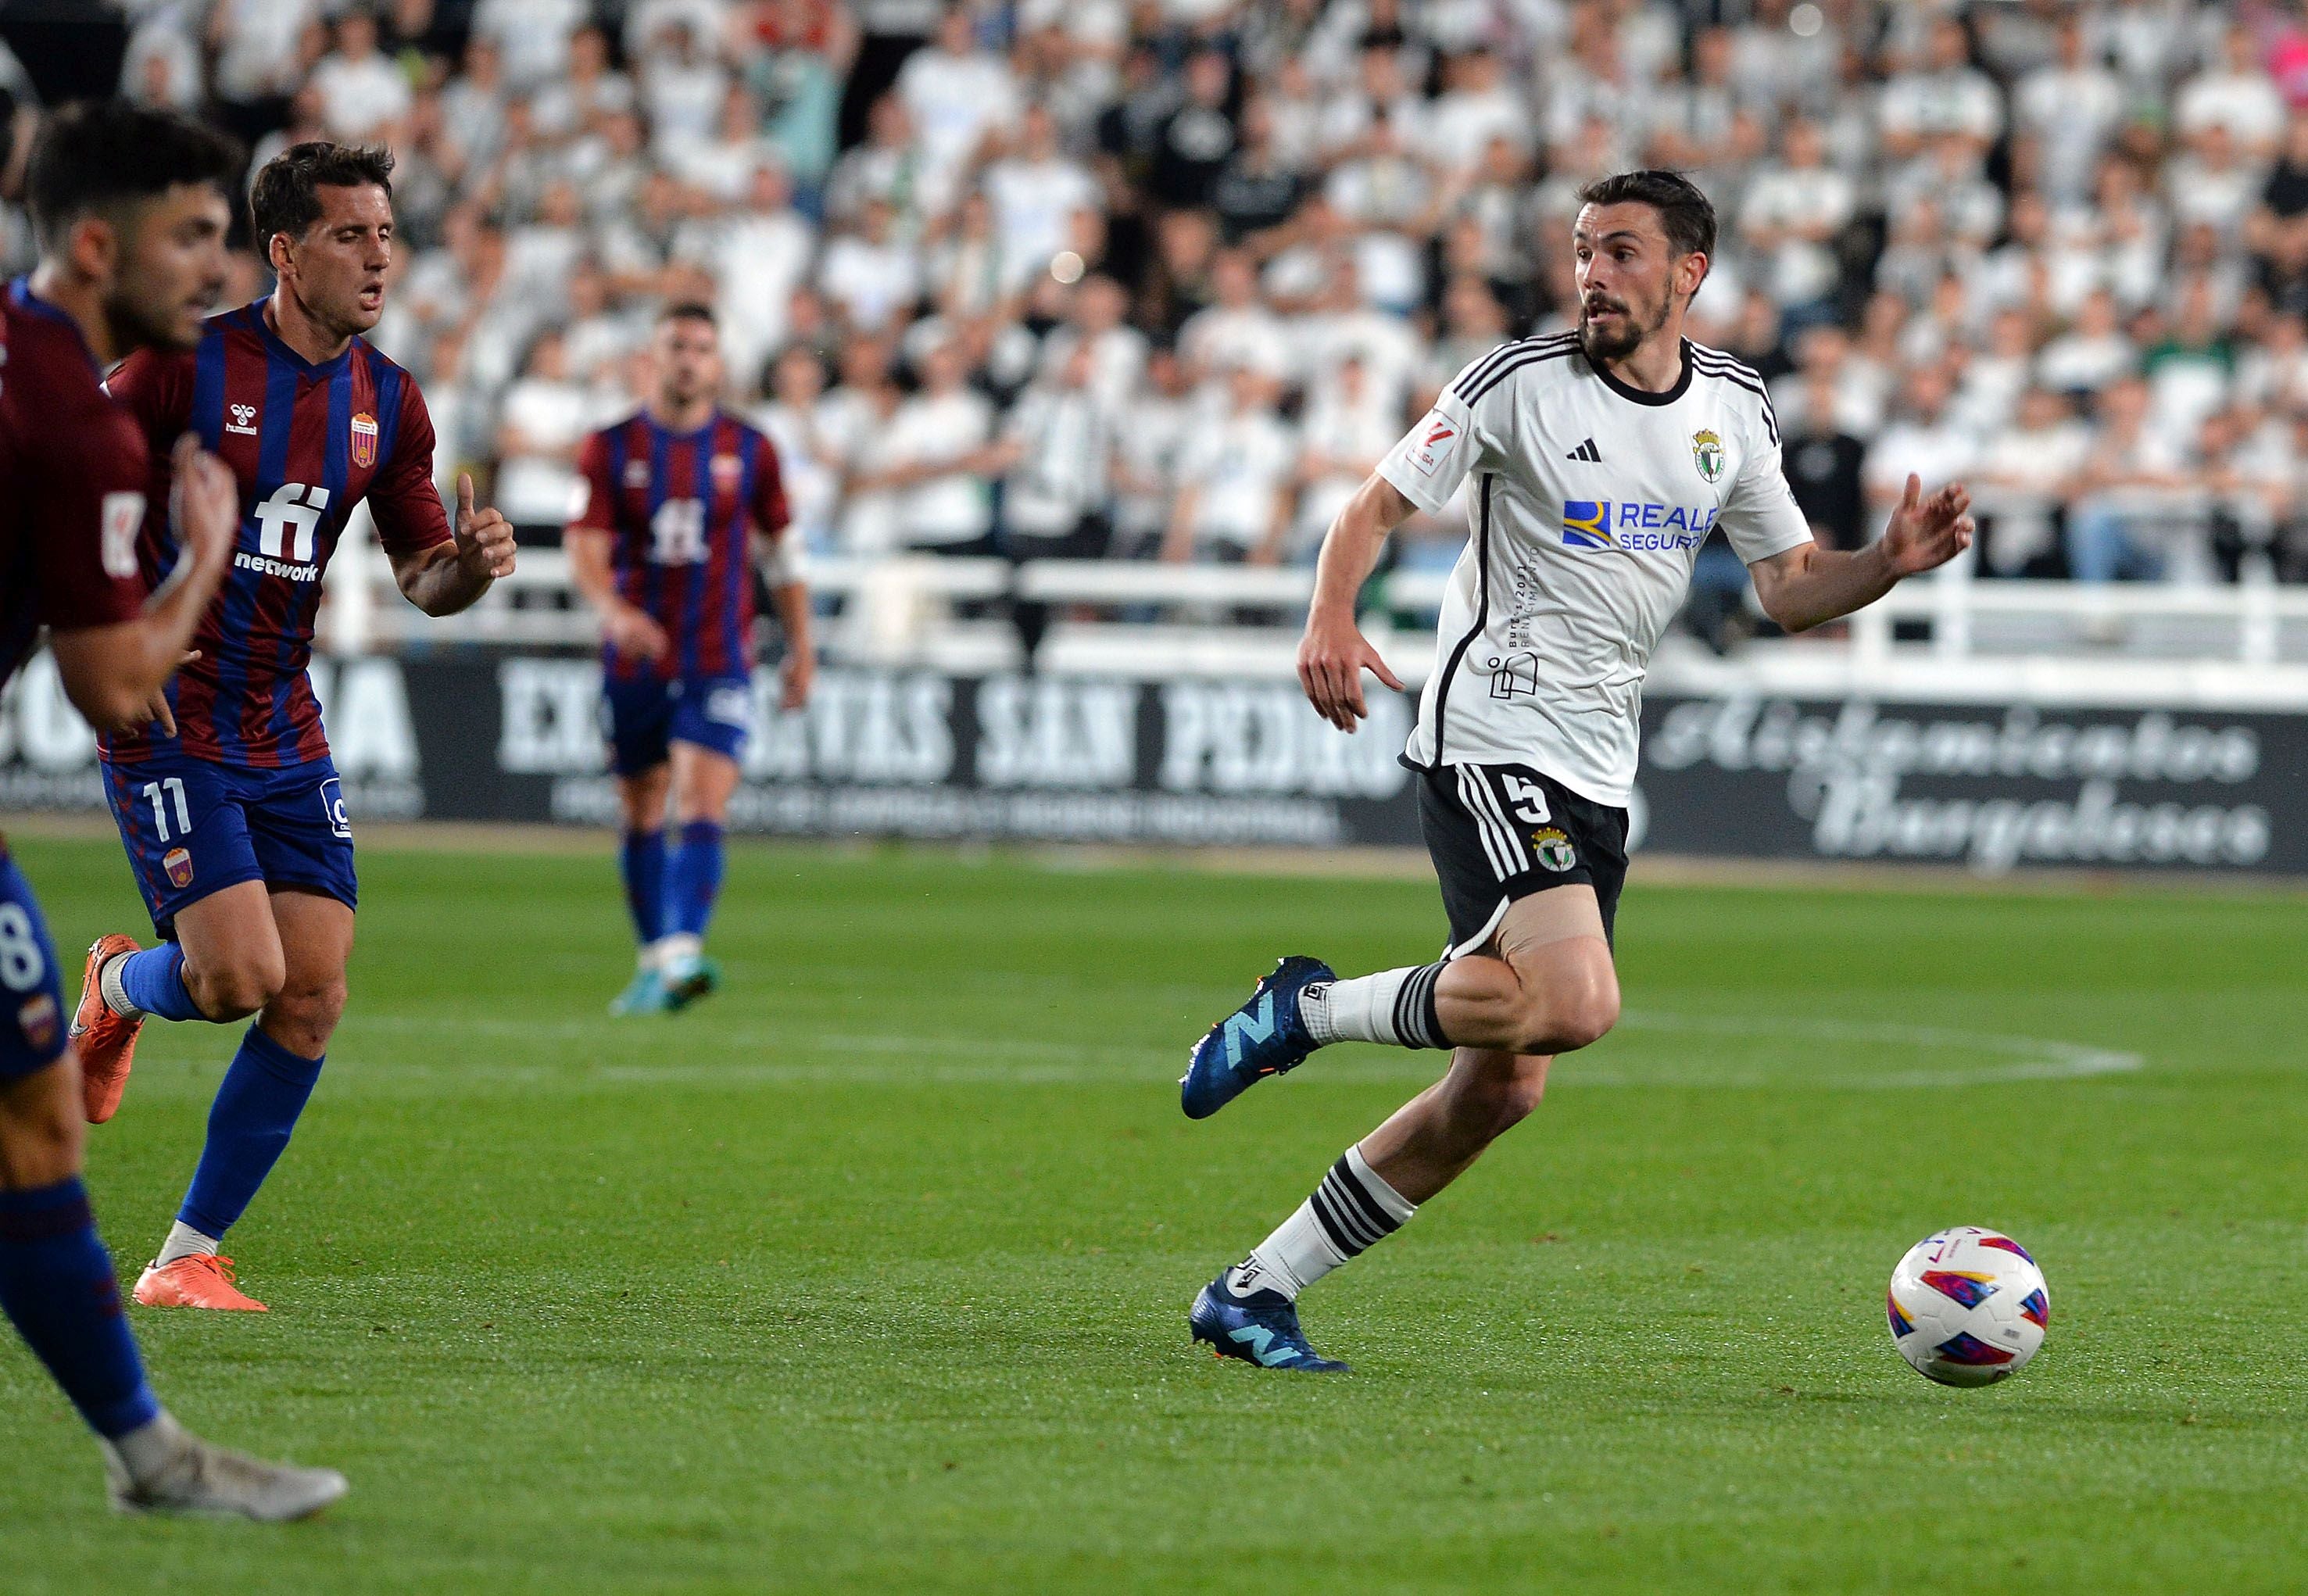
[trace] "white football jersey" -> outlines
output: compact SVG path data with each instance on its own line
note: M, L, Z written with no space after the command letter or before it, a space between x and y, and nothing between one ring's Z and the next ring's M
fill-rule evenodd
M1752 564L1812 540L1783 474L1778 426L1761 378L1724 354L1685 341L1684 378L1666 393L1641 393L1590 366L1572 332L1507 343L1468 366L1378 468L1382 476L1421 509L1440 513L1468 475L1469 540L1453 571L1441 615L1435 662L1406 753L1413 764L1522 763L1600 804L1626 805L1636 772L1641 686L1654 646L1684 602L1699 549L1718 524L1741 560Z

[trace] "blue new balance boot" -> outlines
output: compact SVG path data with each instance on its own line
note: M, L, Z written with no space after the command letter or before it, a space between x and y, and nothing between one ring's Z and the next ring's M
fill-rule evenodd
M1182 1108L1190 1119L1208 1118L1264 1076L1286 1073L1302 1063L1318 1046L1307 1032L1299 1012L1299 996L1307 985L1336 979L1335 971L1323 962L1305 955L1282 958L1275 971L1259 982L1248 1002L1213 1028L1192 1051L1189 1069L1180 1081Z
M1322 1357L1312 1349L1299 1325L1293 1302L1275 1290L1259 1290L1239 1298L1227 1290L1225 1272L1200 1292L1189 1315L1193 1340L1210 1344L1219 1357L1237 1359L1265 1367L1307 1373L1347 1372L1348 1365Z

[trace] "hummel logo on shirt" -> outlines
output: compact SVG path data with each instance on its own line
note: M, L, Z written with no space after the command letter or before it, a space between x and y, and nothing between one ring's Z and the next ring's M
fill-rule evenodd
M1600 453L1593 439L1589 437L1586 439L1575 449L1568 453L1565 458L1582 462L1601 463Z

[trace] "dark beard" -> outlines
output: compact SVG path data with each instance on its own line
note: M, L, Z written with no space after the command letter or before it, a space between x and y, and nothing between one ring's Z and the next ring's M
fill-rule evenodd
M1578 331L1581 349L1591 364L1615 363L1631 356L1645 340L1662 327L1666 319L1664 311L1648 326L1639 325L1632 313L1632 306L1621 313L1620 320L1625 331L1615 334L1606 334L1590 324L1582 306Z
M179 341L175 316L165 313L154 319L126 293L116 292L103 303L102 309L114 349L124 356L142 349L182 349L194 345ZM195 323L195 342L198 326Z

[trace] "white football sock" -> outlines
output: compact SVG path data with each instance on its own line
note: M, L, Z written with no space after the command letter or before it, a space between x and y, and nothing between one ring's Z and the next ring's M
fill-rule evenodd
M657 968L662 971L670 971L697 961L702 955L702 938L693 934L674 933L661 937L653 945L650 953Z
M1324 1177L1313 1194L1241 1264L1224 1276L1227 1290L1238 1297L1270 1290L1294 1300L1304 1289L1397 1229L1415 1214L1417 1208L1374 1173L1356 1147L1349 1149Z
M124 953L108 960L99 970L99 987L101 998L115 1015L124 1018L138 1018L144 1013L126 996L120 976L128 955Z
M189 1255L218 1254L220 1239L209 1237L179 1221L175 1221L156 1261L156 1265L165 1265Z
M1411 1048L1447 1048L1434 1007L1434 988L1446 965L1436 964L1392 970L1362 977L1308 985L1300 996L1300 1014L1310 1036L1320 1045L1355 1040Z
M117 1437L99 1442L116 1458L123 1472L133 1481L146 1480L164 1471L177 1459L188 1440L181 1425L164 1409L148 1424Z

